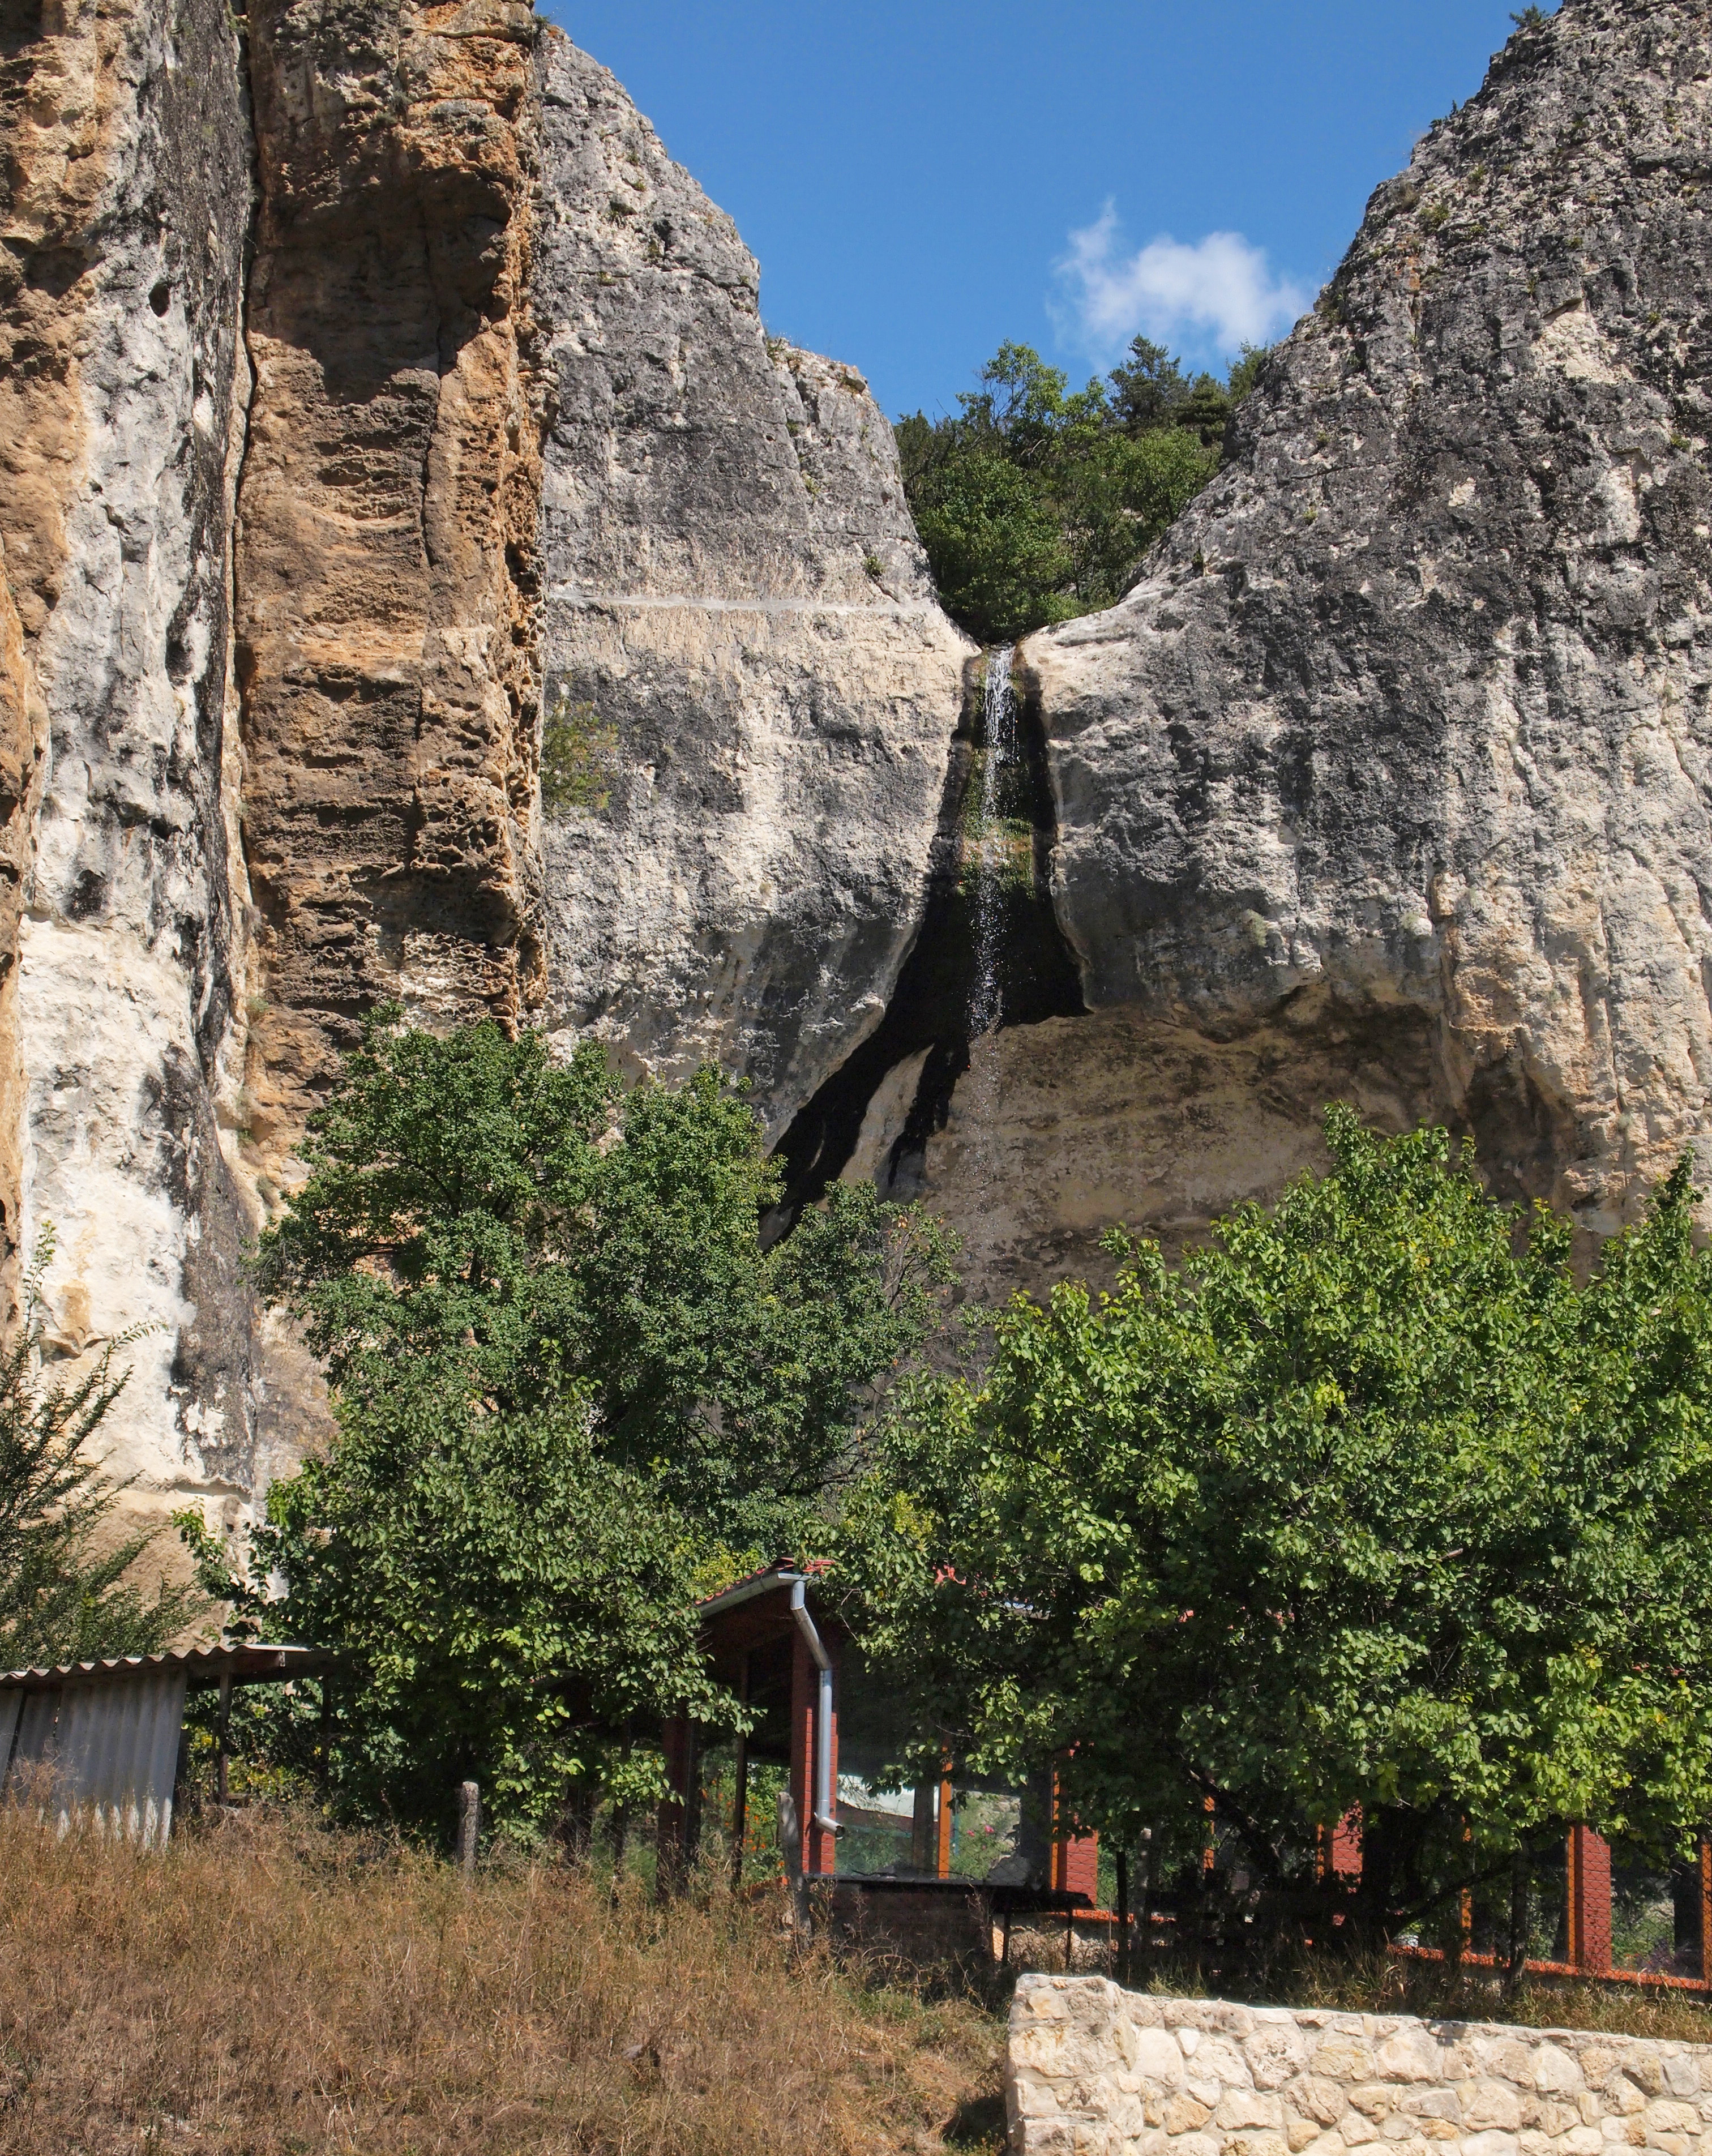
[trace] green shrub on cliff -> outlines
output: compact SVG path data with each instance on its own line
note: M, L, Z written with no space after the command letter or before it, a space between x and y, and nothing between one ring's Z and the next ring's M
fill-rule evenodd
M982 372L980 388L959 397L960 413L932 424L920 412L900 420L896 431L907 496L943 603L954 619L984 643L1010 641L1033 629L1111 603L1126 588L1145 553L1217 470L1231 408L1252 388L1265 352L1247 347L1223 385L1206 373L1191 379L1162 347L1137 337L1125 363L1076 393L1028 346L1007 343Z
M1328 1117L1331 1173L1299 1179L1274 1210L1241 1206L1176 1270L1151 1244L1119 1238L1120 1280L1109 1296L1063 1286L1045 1307L1019 1299L999 1322L996 1354L981 1381L924 1383L852 1518L848 1570L870 1614L868 1653L910 1702L917 1743L1000 1771L1058 1758L1067 1797L1086 1821L1198 1866L1212 1826L1261 1891L1312 1892L1320 1830L1360 1807L1366 1832L1361 1902L1370 1935L1453 1917L1463 1886L1505 1899L1515 1866L1579 1821L1663 1857L1712 1816L1712 1255L1695 1250L1686 1164L1658 1191L1646 1223L1612 1241L1591 1280L1577 1281L1566 1222L1493 1204L1440 1131L1381 1139L1340 1109Z
M0 1669L156 1652L203 1612L207 1604L193 1589L159 1580L147 1596L132 1576L157 1531L118 1532L115 1516L124 1486L108 1480L91 1451L129 1377L113 1360L125 1340L111 1343L81 1378L67 1383L44 1378L39 1282L52 1255L52 1236L46 1238L25 1284L25 1321L0 1360Z

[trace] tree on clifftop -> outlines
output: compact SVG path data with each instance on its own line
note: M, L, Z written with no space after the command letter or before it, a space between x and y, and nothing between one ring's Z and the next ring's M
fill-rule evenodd
M763 1249L760 1218L778 1192L754 1111L715 1072L625 1090L593 1045L560 1064L535 1034L509 1040L490 1021L440 1037L405 1029L394 1011L378 1013L310 1128L309 1179L259 1248L258 1283L297 1316L328 1371L338 1429L325 1455L274 1488L238 1599L269 1633L346 1650L336 1692L330 1776L347 1809L443 1827L449 1786L467 1773L514 1825L545 1820L577 1789L638 1800L657 1784L657 1764L626 1741L626 1722L679 1710L715 1722L734 1707L710 1690L695 1645L694 1584L797 1548L853 1459L871 1388L923 1338L948 1267L944 1236L919 1214L880 1204L872 1188L837 1185L786 1240Z
M1217 471L1231 409L1253 386L1265 352L1247 347L1222 384L1207 373L1190 378L1163 347L1137 336L1126 362L1072 393L1065 377L1028 346L1007 342L982 371L978 389L959 396L959 413L930 423L921 412L899 420L896 433L907 497L946 610L982 643L1009 642L1032 630L1114 603L1128 586L1144 555Z
M1297 1181L1274 1210L1241 1206L1175 1271L1150 1243L1119 1238L1120 1281L1109 1296L1062 1286L1046 1308L1019 1298L1004 1316L984 1379L920 1383L853 1516L846 1572L870 1620L869 1651L910 1698L917 1741L995 1770L1059 1759L1068 1798L1083 1820L1130 1840L1144 1825L1196 1870L1210 1820L1257 1887L1289 1891L1313 1879L1317 1832L1360 1807L1365 1824L1361 1899L1375 1933L1437 1920L1466 1881L1507 1880L1518 1853L1580 1821L1663 1856L1712 1815L1712 1258L1694 1249L1687 1164L1658 1192L1645 1224L1614 1240L1585 1286L1570 1268L1570 1228L1546 1211L1494 1205L1439 1130L1381 1138L1340 1108L1327 1116L1331 1173Z

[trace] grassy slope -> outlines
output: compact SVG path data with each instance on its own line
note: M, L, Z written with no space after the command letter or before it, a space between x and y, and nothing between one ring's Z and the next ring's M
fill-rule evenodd
M583 1873L559 1865L496 1872L466 1892L454 1874L418 1858L284 1825L231 1825L151 1858L48 1835L0 1813L0 2142L13 2156L171 2147L255 2156L295 2152L607 2151L633 2156L754 2156L995 2146L1000 2023L975 2007L863 1989L819 1957L789 1967L775 1907L681 1903L661 1910L636 1888L613 1898Z
M470 1890L445 1867L407 1852L258 1814L181 1836L159 1857L51 1835L15 1810L0 1810L0 2144L10 2156L101 2156L142 2146L236 2156L407 2156L549 2151L605 2156L942 2156L1000 2148L999 2016L966 2000L928 2001L838 1969L822 1953L792 1961L777 1902L736 1903L722 1892L660 1907L636 1883L615 1894L583 1870L561 1864L488 1868ZM1707 2041L1712 2015L1683 1995L1533 1988L1507 2005L1484 1982L1458 1984L1441 1969L1385 1962L1278 1969L1263 1989L1271 2002L1530 2021ZM1061 1966L1062 1937L1040 1938L1037 1965ZM1159 1972L1156 1988L1194 1989L1185 1972Z

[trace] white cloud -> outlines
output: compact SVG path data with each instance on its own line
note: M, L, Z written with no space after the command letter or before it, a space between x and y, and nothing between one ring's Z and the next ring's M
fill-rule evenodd
M1115 206L1109 201L1095 223L1069 234L1069 252L1054 267L1061 297L1056 313L1061 331L1095 357L1110 358L1139 332L1175 348L1185 345L1233 354L1240 344L1269 342L1305 311L1309 296L1286 278L1274 279L1265 252L1234 232L1212 233L1192 246L1161 234L1133 254L1124 254Z

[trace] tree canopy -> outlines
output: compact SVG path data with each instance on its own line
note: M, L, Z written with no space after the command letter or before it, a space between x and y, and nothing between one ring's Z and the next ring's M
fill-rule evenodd
M872 1394L933 1325L950 1255L945 1235L916 1212L881 1205L872 1188L837 1185L788 1236L766 1248L761 1219L779 1190L756 1118L737 1090L706 1069L683 1085L622 1086L596 1046L560 1063L536 1034L510 1039L489 1021L438 1037L404 1027L395 1010L377 1013L310 1128L307 1182L260 1242L255 1271L263 1291L295 1314L328 1370L338 1431L325 1454L274 1487L243 1584L225 1578L223 1554L187 1522L211 1573L269 1633L345 1650L322 1770L347 1809L443 1825L449 1780L463 1771L489 1785L502 1820L537 1825L578 1791L642 1794L655 1768L629 1745L630 1719L677 1711L730 1722L736 1706L710 1690L695 1648L694 1589L797 1547L855 1457Z
M1066 376L1025 346L1007 342L982 371L979 389L959 396L959 413L930 423L921 412L900 420L896 430L907 496L946 609L982 643L1011 641L1034 629L1112 603L1129 585L1143 555L1217 470L1230 409L1253 386L1265 352L1247 347L1224 383L1205 373L1191 378L1163 347L1137 336L1125 362L1071 393Z
M1241 1206L1175 1270L1148 1242L1120 1238L1118 1285L1099 1297L1077 1286L1009 1306L984 1376L918 1383L848 1522L845 1569L874 1657L908 1702L917 1748L1017 1773L1056 1757L1069 1802L1086 1824L1197 1855L1212 1816L1259 1884L1282 1889L1313 1874L1316 1833L1360 1807L1366 1825L1362 1895L1375 1929L1392 1931L1570 1820L1667 1852L1712 1811L1712 1258L1694 1250L1687 1164L1658 1191L1645 1224L1612 1240L1585 1285L1572 1270L1566 1223L1493 1204L1442 1130L1381 1138L1340 1108L1327 1116L1331 1172L1294 1183L1274 1210Z

